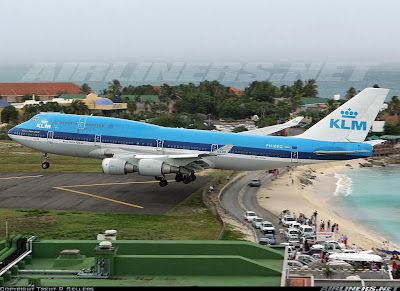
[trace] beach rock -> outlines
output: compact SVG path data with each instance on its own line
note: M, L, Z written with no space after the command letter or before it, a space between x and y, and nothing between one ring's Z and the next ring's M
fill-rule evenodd
M359 163L361 167L371 167L374 165L371 163Z
M300 178L300 182L305 185L309 185L313 184L312 181L309 180L305 178Z
M349 164L346 164L346 166L351 167L353 167Z

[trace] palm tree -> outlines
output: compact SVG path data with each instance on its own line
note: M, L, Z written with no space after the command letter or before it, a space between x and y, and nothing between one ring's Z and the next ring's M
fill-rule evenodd
M74 99L70 106L68 106L68 112L70 112L76 114L86 114L88 111L88 106L82 101L78 99Z
M346 100L350 100L352 98L356 95L357 95L356 89L354 87L350 87L348 91L346 93L345 98Z
M91 94L92 89L91 88L87 83L83 83L81 86L81 93L88 95L90 92Z
M119 80L115 79L113 81L108 83L109 85L108 90L112 95L113 96L121 95L121 93L122 87Z

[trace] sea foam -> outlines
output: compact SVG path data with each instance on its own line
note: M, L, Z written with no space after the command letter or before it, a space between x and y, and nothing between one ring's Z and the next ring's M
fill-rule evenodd
M334 191L334 196L346 196L351 195L352 189L352 179L349 177L345 175L341 174L336 174L333 176L337 179L335 193Z

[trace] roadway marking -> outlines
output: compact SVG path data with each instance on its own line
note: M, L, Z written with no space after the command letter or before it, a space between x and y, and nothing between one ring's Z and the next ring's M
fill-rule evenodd
M141 182L121 182L109 183L91 184L79 185L75 185L61 186L64 188L81 187L99 186L114 185L134 184L146 184L153 183L157 183L160 181L145 181ZM167 182L170 182L175 180L171 180Z
M90 196L96 198L105 200L137 208L144 208L141 206L116 200L84 192L68 189L65 188L81 187L100 186L115 185L136 184L141 184L158 183L158 181L144 181L142 182L124 182L104 183L93 184L77 185L72 185L57 187L52 187L59 190L68 191L74 193ZM169 182L174 181L176 180L169 180Z
M92 194L84 192L68 189L66 189L62 187L53 187L53 188L65 191L68 191L74 193L90 196L92 197L101 199L125 205L137 208L144 208L141 206L124 202L108 198L99 196Z
M10 177L0 178L0 180L15 179L30 178L34 178L41 177L44 175L37 175L33 176L22 176Z

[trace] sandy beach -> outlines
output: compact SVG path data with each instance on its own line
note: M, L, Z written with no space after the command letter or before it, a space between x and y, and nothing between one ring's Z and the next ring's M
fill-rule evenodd
M330 219L331 225L336 222L339 226L339 230L335 234L335 239L339 239L342 234L348 235L348 245L356 244L355 245L364 249L381 248L382 242L387 240L387 239L362 226L354 221L335 212L333 208L329 205L329 199L335 191L337 179L334 175L344 170L360 168L360 163L368 163L367 159L357 159L344 161L324 163L311 165L299 166L292 168L287 172L262 187L258 193L258 197L259 204L273 213L279 215L283 209L288 209L297 216L302 212L309 219L316 210L318 212L317 221L324 220L325 224ZM304 186L299 179L304 178L305 172L317 177L310 180L313 184ZM389 248L396 248L392 244ZM278 224L278 220L274 223Z

